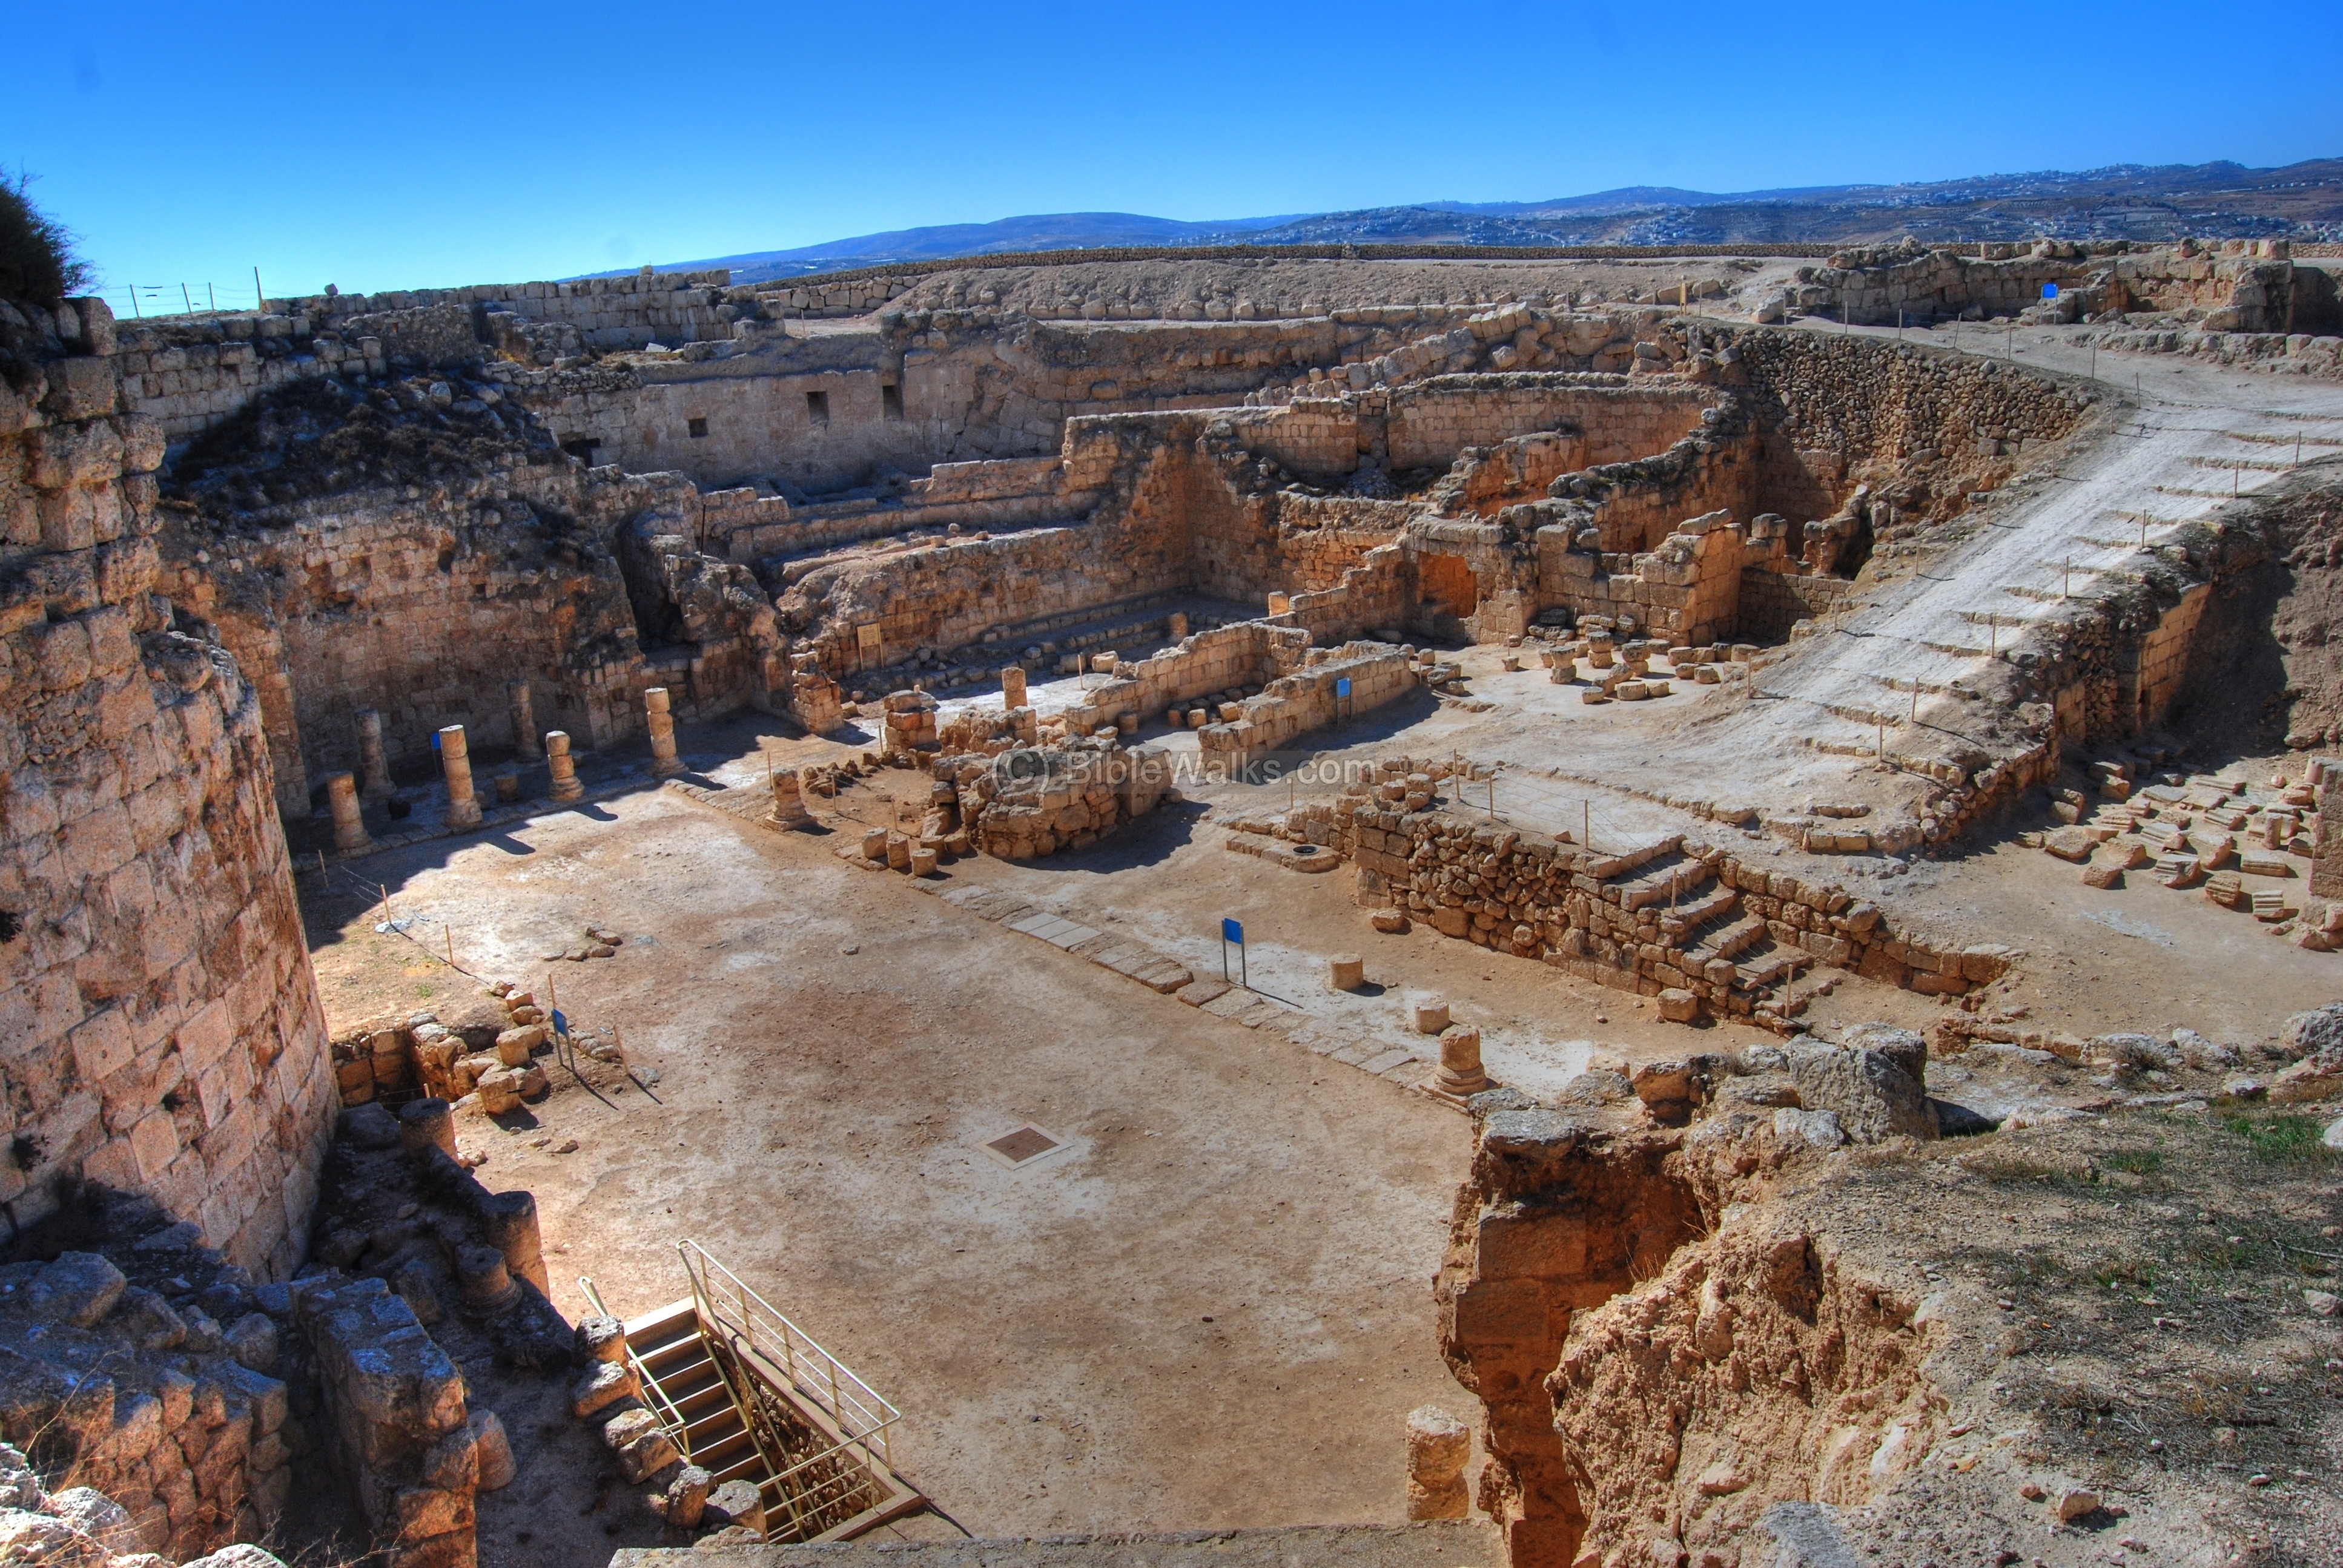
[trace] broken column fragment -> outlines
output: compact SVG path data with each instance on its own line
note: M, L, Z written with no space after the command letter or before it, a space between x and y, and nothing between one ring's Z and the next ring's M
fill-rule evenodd
M577 778L570 750L570 738L566 732L556 730L546 733L545 745L550 777L549 798L558 803L573 801L582 798L582 785Z
M528 680L518 680L508 683L506 689L517 753L525 759L535 760L542 754L534 723L532 689Z
M361 776L360 795L363 799L371 801L387 799L396 792L387 772L382 718L378 710L369 707L359 709L355 716Z
M646 723L653 759L652 771L656 777L670 777L686 771L678 753L668 689L664 688L650 688L644 692Z
M357 781L351 773L345 771L328 775L326 781L336 849L343 854L362 854L375 847L363 823Z
M446 821L449 827L476 827L481 820L481 812L474 789L464 726L452 724L438 730L443 769L448 796Z

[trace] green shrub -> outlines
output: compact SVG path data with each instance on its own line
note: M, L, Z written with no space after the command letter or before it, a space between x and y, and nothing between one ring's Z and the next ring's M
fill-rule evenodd
M85 291L91 281L91 268L74 251L75 236L59 223L33 205L27 195L32 176L21 171L13 182L0 175L0 299L24 300L53 307L67 297Z

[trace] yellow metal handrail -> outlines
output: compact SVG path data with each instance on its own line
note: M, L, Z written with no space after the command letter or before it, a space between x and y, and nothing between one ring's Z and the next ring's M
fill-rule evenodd
M678 1246L692 1285L695 1305L708 1323L719 1326L784 1372L794 1389L819 1407L846 1439L869 1452L875 1438L880 1461L892 1471L890 1430L902 1412L694 1241L684 1240ZM819 1455L792 1467L788 1475L828 1455Z

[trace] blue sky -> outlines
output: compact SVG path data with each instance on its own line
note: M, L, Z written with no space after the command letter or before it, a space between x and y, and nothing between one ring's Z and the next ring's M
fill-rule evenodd
M2298 6L2265 29L2152 0L2114 15L2046 5L1798 7L1532 3L1232 5L737 5L365 4L200 7L119 0L9 15L10 91L0 98L0 164L35 174L35 198L76 231L113 295L131 282L249 290L256 266L269 295L520 280L813 243L864 232L1061 210L1122 210L1197 220L1432 200L1537 199L1640 183L1717 190L2226 158L2263 166L2343 151L2343 7Z

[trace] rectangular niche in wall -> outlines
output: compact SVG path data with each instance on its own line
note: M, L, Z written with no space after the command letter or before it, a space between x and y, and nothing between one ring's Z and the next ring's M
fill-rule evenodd
M809 423L816 427L826 427L830 418L829 394L824 390L810 390L806 393L807 408Z
M901 422L904 417L902 398L900 386L894 384L884 384L881 387L882 419L891 422Z
M705 438L708 434L708 420L704 417L689 417L687 422L688 434L690 438Z

